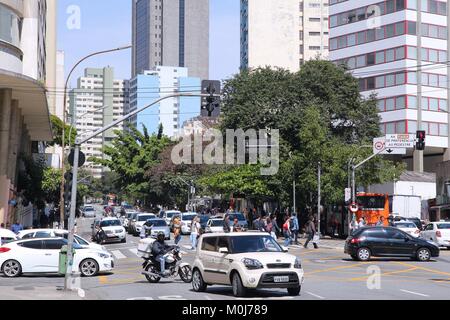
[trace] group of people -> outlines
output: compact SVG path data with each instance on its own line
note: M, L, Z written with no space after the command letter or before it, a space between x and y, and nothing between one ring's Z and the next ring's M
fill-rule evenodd
M358 220L360 221L353 220L351 227L353 232L361 228L363 228L369 226L365 217L362 217ZM385 218L384 216L380 216L375 226L385 226Z

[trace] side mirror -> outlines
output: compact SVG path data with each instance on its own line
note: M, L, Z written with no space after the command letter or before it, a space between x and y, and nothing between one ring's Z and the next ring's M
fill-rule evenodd
M224 254L228 254L229 252L227 248L220 248L219 251L219 253Z
M289 248L282 246L283 253L284 252L288 252L289 250Z

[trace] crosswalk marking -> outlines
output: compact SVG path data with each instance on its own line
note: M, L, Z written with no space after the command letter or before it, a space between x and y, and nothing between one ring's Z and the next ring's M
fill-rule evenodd
M115 256L115 258L119 260L121 259L125 259L126 257L125 255L120 252L122 251L116 250L110 252Z

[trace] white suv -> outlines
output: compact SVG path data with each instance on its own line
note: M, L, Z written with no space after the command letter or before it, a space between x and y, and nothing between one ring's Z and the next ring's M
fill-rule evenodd
M192 283L194 291L199 292L205 291L208 285L218 284L223 285L231 285L235 296L242 297L246 295L247 289L270 288L284 288L288 290L289 295L295 296L299 295L304 278L304 274L300 260L296 257L287 253L287 249L282 248L268 233L250 233L227 233L205 234L200 238L193 267L193 279Z

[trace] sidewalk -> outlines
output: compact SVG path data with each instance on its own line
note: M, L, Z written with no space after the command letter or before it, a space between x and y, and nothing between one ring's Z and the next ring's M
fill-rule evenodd
M0 286L0 300L96 300L97 297L87 292L82 291L78 292L71 292L59 291L55 286L49 287L18 286L16 287L4 286Z

